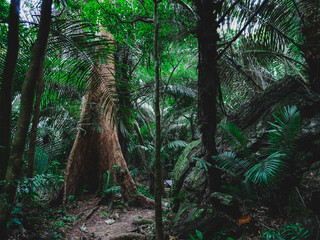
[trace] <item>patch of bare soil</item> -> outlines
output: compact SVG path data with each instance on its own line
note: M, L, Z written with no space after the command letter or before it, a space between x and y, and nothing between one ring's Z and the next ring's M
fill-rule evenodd
M77 218L73 224L72 229L65 229L65 239L69 240L84 239L118 240L123 239L149 239L152 233L154 216L154 210L150 209L134 208L123 207L123 208L115 206L113 209L109 209L109 205L101 206L98 205L99 199L93 197L80 201L77 207L67 212Z

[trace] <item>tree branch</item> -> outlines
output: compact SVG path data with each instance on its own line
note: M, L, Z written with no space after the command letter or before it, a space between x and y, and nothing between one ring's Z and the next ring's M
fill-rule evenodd
M216 25L216 26L220 26L218 25L223 22L225 18L231 11L235 6L237 4L242 0L236 0L224 13L217 22Z
M153 23L153 19L148 17L136 16L136 17L129 21L120 21L120 23L132 23L130 24L137 22L141 21L139 22L149 23Z
M226 56L231 63L235 66L237 70L247 77L247 78L249 81L250 82L255 86L257 90L261 91L263 90L249 75L243 70L241 65L237 64L230 56L226 55Z
M192 8L191 6L184 2L182 1L184 0L173 0L178 4L179 4L183 7L190 12L191 12L194 17L194 18L197 22L199 20L196 13L195 12Z

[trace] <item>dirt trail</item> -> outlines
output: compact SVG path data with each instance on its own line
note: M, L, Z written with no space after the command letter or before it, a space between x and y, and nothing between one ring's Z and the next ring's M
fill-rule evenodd
M77 207L69 211L68 214L77 217L71 229L66 229L65 232L67 240L85 239L99 239L104 240L119 239L146 239L146 236L151 233L153 225L150 220L154 220L154 210L150 209L134 208L127 209L123 208L111 210L108 210L108 206L98 206L99 199L95 198L90 198L90 199L81 201ZM143 223L138 225L133 223L142 218L148 223Z

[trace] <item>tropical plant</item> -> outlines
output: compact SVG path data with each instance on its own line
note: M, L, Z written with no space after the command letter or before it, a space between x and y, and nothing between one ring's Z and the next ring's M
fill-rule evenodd
M186 118L180 115L185 109L181 110L176 110L176 105L162 109L163 119L167 119L161 122L162 126L161 131L162 136L161 147L161 155L164 166L168 173L166 177L171 177L170 173L182 149L187 146L188 136L184 135L185 132L190 132L190 127ZM140 173L143 172L151 172L154 168L154 162L155 158L154 151L155 148L153 135L154 127L154 118L155 114L151 105L147 103L143 103L139 108L136 118L140 124L144 124L139 128L143 142L139 142L136 134L130 136L128 159L131 169L135 169L139 168ZM150 130L148 129L148 125L150 126Z
M103 183L102 190L102 196L103 198L110 197L111 194L120 193L121 191L121 187L118 185L116 185L109 171L107 171L107 172L103 174L103 180L102 185Z
M271 229L267 230L264 231L261 235L261 239L266 240L300 240L309 239L310 236L308 230L307 230L298 224L289 224L283 226L276 230Z
M296 71L304 81L308 80L312 89L318 92L320 88L319 77L319 58L317 54L319 51L319 46L318 41L320 36L319 31L320 26L317 20L320 15L319 2L316 0L307 0L291 1L285 0L277 1L273 0L268 2L262 11L261 16L258 20L259 24L255 36L252 38L256 40L268 51L260 51L260 53L272 54L280 56L284 59L286 58L289 62L294 71ZM298 60L293 62L292 59Z
M201 158L193 157L192 160L196 162L196 166L201 168L205 170L206 172L208 171L208 167L211 167L212 166L211 163L208 162Z
M259 185L270 186L284 170L287 166L287 162L292 153L294 141L300 130L300 114L295 106L288 106L283 108L278 112L279 116L275 114L273 115L274 123L269 123L272 129L268 131L268 147L262 150L261 156L257 156L249 150L244 136L234 124L224 124L222 127L223 131L228 133L226 137L239 153L239 155L229 152L222 153L217 156L213 157L216 161L219 167L224 170L235 176L242 176L246 181L250 181Z
M190 239L193 240L203 240L204 239L203 236L202 232L198 230L196 230L196 237L194 237L191 233L190 235Z

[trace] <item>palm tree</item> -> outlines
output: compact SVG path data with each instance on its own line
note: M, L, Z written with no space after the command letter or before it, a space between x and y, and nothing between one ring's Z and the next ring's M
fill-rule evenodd
M271 55L280 59L287 61L294 70L304 81L308 80L310 86L316 93L320 91L319 71L320 58L319 54L320 48L320 26L319 22L320 12L319 1L315 0L288 0L274 1L268 1L261 12L255 23L257 27L251 29L252 37L248 38L249 42L255 41L255 50L250 51L260 56L265 55ZM250 12L250 9L244 7L244 11Z

